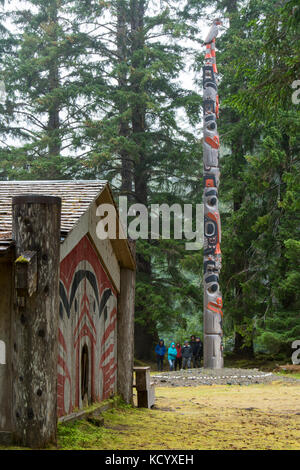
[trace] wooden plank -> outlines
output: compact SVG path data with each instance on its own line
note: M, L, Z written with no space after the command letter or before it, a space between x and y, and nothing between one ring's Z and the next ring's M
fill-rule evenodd
M146 408L151 408L155 403L155 385L151 384L147 390L145 390L137 391L138 407L141 408L141 407Z
M134 350L134 319L135 297L135 272L129 269L121 268L120 277L120 292L118 300L118 311L117 332L118 338L117 343L118 369L117 382L118 392L123 398L126 403L133 404L133 396L132 392L133 376Z
M148 390L150 386L150 367L146 367L148 368L139 368L141 369L134 368L136 375L136 382L135 380L137 390L140 391Z
M97 408L92 411L88 410L83 410L66 415L59 418L58 421L60 423L69 423L73 422L77 420L86 419L90 417L98 417L104 412L114 407L113 403L106 403L104 404L100 404Z

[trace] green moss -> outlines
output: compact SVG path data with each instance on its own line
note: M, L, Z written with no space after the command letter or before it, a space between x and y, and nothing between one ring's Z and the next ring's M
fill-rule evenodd
M1 446L0 444L0 451L5 450L31 450L28 448L17 446Z
M74 424L68 429L59 427L59 449L100 449L104 450L179 449L300 449L299 418L293 414L299 399L300 386L277 382L272 384L261 384L244 387L219 385L192 387L156 388L156 410L140 409L124 405L117 409L111 409L103 413L105 426L101 429L83 421Z
M58 424L58 449L139 450L143 449L154 450L233 449L300 449L300 418L297 413L300 396L300 385L282 382L279 376L277 381L271 384L258 384L240 387L236 385L229 386L221 385L186 387L156 387L156 404L153 410L132 407L125 404L117 396L113 402L118 406L104 412L104 427L98 427L84 420L66 424ZM93 409L97 404L88 408Z
M63 449L83 449L96 447L103 438L105 438L106 432L105 428L97 428L93 425L84 420L74 421L72 424L58 424L58 448Z
M300 379L300 372L295 373L293 372L283 371L281 372L277 372L276 375L283 376L288 376L292 378L299 379Z
M19 263L28 264L29 262L29 260L23 256L22 255L18 257L15 261L15 263Z

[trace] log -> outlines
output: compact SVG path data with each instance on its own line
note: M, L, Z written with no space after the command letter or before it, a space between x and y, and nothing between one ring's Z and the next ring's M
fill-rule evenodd
M13 438L17 444L34 448L42 448L51 443L56 443L57 423L57 361L58 339L58 316L59 298L58 291L59 275L60 229L61 199L53 196L29 195L14 196L12 201L13 213L13 239L15 243L16 256L15 269L15 304L12 322L12 333L13 397L12 404Z

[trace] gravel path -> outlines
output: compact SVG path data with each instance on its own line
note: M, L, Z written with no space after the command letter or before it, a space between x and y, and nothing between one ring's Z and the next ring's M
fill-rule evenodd
M206 369L201 368L197 369L192 369L169 372L158 372L150 377L156 386L185 386L208 385L216 384L227 385L247 385L263 383L270 383L274 381L280 381L300 384L300 379L297 379L290 376L279 376L270 372L264 372L257 369L239 369L235 368L211 369Z

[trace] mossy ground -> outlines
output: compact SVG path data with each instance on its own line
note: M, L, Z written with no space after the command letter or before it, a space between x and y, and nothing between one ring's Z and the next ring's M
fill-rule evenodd
M227 386L219 385L194 387L156 388L156 408L152 410L132 408L124 406L104 412L105 424L104 428L98 428L84 421L71 425L59 426L59 437L58 448L63 449L74 449L135 450L148 449L152 450L169 449L300 449L300 385L275 382L276 383L245 386Z
M298 379L300 379L300 373L296 372L298 373L296 373L280 372L275 374L281 376L286 376Z
M238 449L300 449L300 384L281 382L279 376L277 381L271 384L264 384L244 386L232 385L220 385L189 387L156 387L156 404L153 410L134 408L116 401L117 407L103 413L105 421L105 427L98 427L84 420L58 426L58 449L138 450L145 449L151 450Z

